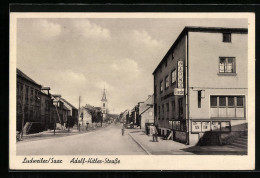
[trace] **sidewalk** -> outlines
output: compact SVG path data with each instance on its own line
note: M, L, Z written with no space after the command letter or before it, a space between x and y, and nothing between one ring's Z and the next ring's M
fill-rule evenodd
M59 137L70 136L79 134L83 134L88 132L92 132L98 130L102 128L107 127L107 126L103 125L105 126L93 128L88 128L88 130L85 129L80 131L73 128L70 128L69 132L68 133L68 129L62 130L55 130L55 136L54 134L54 130L50 130L37 133L33 134L24 134L22 140L16 142L32 141L45 139L49 139Z
M153 142L152 137L145 134L143 130L132 129L128 129L128 133L137 144L145 150L147 154L152 155L192 155L196 154L203 155L245 155L247 154L247 150L243 149L244 148L234 147L229 145L217 146L192 146L181 143L171 140L163 140L162 137L158 137L158 142Z

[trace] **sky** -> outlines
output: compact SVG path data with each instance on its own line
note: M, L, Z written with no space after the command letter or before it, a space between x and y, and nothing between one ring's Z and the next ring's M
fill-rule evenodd
M101 18L91 19L85 18L81 19L73 18L19 18L17 21L17 67L40 85L51 88L50 92L53 94L59 94L77 108L79 105L79 96L81 96L81 106L88 104L96 106L101 106L101 100L103 91L105 86L108 102L108 108L110 112L118 114L126 109L132 109L138 102L147 100L148 95L153 94L153 72L168 50L185 26L220 27L230 27L247 28L248 24L247 19L159 19L149 18L137 19L132 18L117 19Z

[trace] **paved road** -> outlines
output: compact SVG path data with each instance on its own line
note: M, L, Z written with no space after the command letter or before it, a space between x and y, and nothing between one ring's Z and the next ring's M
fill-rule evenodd
M90 132L82 134L70 136L67 136L59 138L54 138L42 140L23 142L17 142L17 155L146 155L146 153L141 147L136 144L133 140L127 133L123 136L121 134L121 127L118 123L118 125L111 124L110 126L101 129L94 132Z

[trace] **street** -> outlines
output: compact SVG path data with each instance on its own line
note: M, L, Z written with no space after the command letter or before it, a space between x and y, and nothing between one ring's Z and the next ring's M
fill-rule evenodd
M52 138L43 140L39 140L26 142L17 142L16 146L17 150L17 155L146 155L146 152L139 146L133 140L127 133L127 129L124 136L121 135L121 125L119 124L116 125L114 124L109 125L109 126L93 132L89 132L82 134L75 135L62 137L58 138Z

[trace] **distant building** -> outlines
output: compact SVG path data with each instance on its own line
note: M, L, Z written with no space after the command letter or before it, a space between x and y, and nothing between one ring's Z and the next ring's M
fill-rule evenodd
M154 111L153 107L154 101L153 102L154 98L154 95L149 95L147 99L142 103L139 104L139 113L141 128L145 129L145 123L154 123Z
M104 88L103 95L101 101L101 106L103 117L103 119L106 119L108 108L107 107L107 103L106 92Z
M185 27L174 43L158 65L153 73L154 77L154 102L155 124L159 127L160 134L165 135L171 131L173 134L173 139L179 142L194 145L198 143L205 142L212 143L227 142L231 136L238 136L247 131L247 102L248 82L247 78L248 48L248 29L244 28L194 27Z
M69 120L70 124L71 125L77 125L78 121L78 109L65 99L61 97L60 99L63 103L65 107L69 110L68 114L68 118L71 118L70 122Z
M82 107L81 107L79 112L80 118L79 122L82 126L86 126L88 123L90 127L91 126L92 120L92 111L94 111L94 108L86 107L88 106L84 106Z

